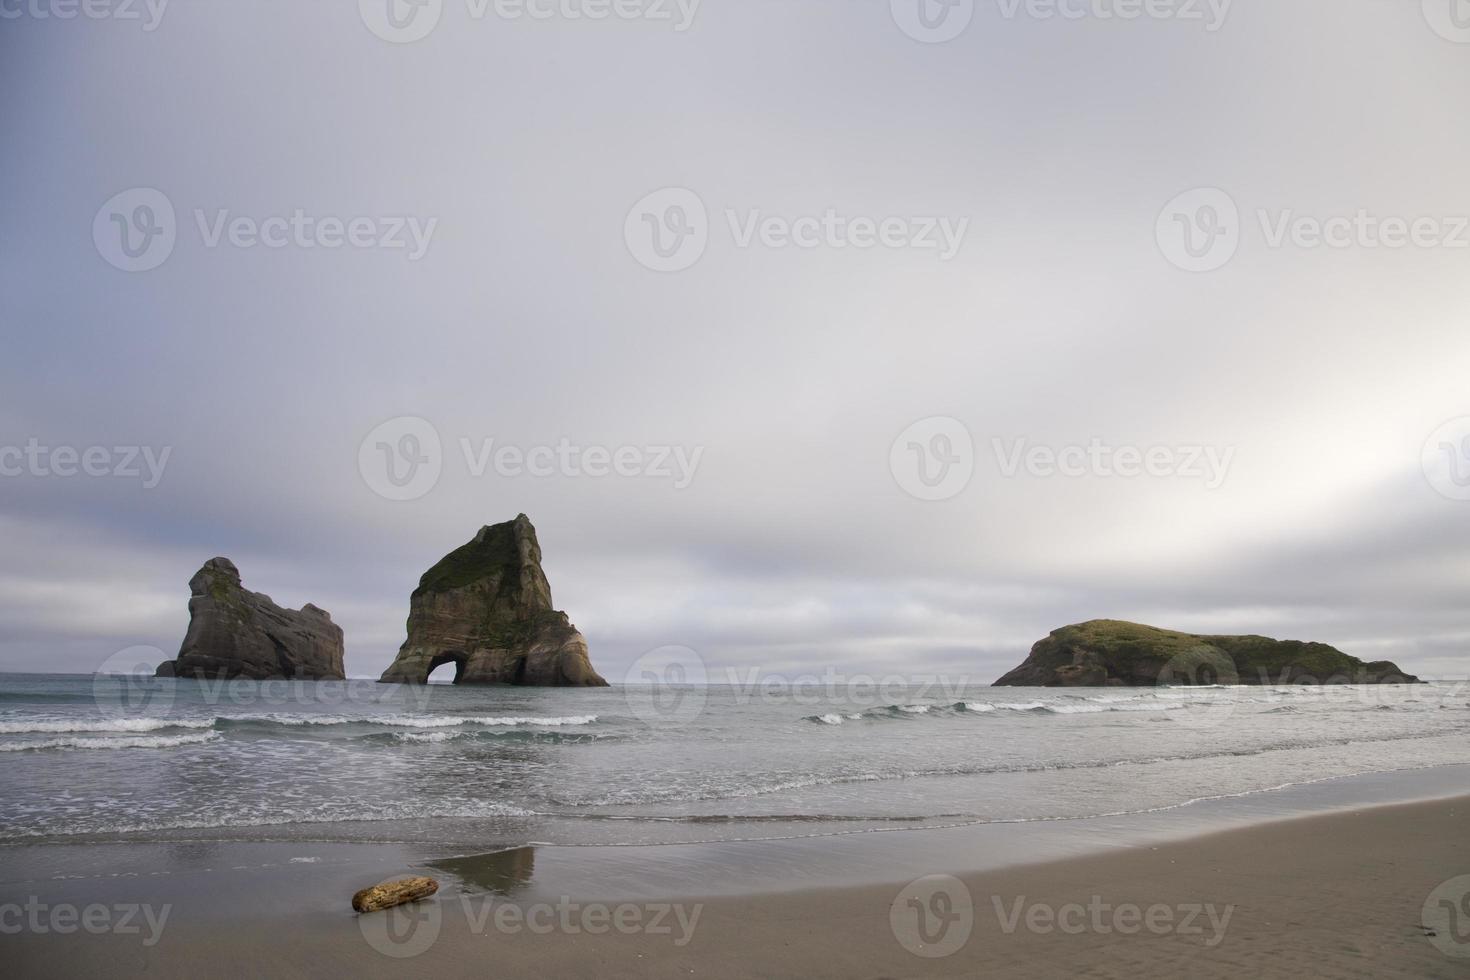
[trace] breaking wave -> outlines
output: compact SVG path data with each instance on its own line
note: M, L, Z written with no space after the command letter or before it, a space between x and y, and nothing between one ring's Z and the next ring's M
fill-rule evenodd
M348 725L353 724L394 728L429 729L452 728L468 725L491 727L553 727L589 725L599 720L597 715L557 716L463 716L439 715L422 716L402 715L344 715L312 716L272 713L260 715L245 715L219 718L215 720L218 727L241 725L326 726Z
M314 716L273 713L256 715L221 716L210 718L159 718L155 717L66 720L0 720L0 735L75 734L131 734L164 731L171 729L223 729L242 726L325 726L356 725L417 729L439 729L473 725L498 728L583 726L596 723L597 715L558 716L457 716L366 715Z
M461 741L504 742L526 742L560 744L581 744L617 738L607 733L564 732L560 731L532 731L518 729L509 731L447 730L420 731L378 732L360 736L363 741L385 745L426 744L438 744Z
M138 718L50 721L42 720L0 721L0 734L110 733L114 732L125 733L149 732L172 728L198 729L211 727L214 723L211 719L173 719L144 717Z
M11 752L61 750L161 749L201 744L221 737L214 731L201 732L174 735L95 737L85 738L69 737L48 739L25 743L0 743L0 752Z
M828 713L806 716L803 720L825 725L839 725L849 721L878 721L899 718L939 718L958 715L991 714L999 712L1013 712L1043 715L1089 714L1111 712L1154 712L1184 710L1191 705L1175 699L1162 702L1138 699L1138 703L1128 703L1135 699L1087 699L1106 703L1048 704L1040 701L1014 702L959 701L951 704L897 704L877 706L855 713Z

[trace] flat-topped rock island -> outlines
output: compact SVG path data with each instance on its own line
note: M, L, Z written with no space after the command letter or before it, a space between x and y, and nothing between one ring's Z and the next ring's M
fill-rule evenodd
M1057 629L1034 645L1025 661L995 682L995 686L1078 687L1225 684L1352 684L1419 683L1419 679L1388 661L1365 662L1324 643L1272 639L1264 636L1197 635L1117 620L1094 620Z

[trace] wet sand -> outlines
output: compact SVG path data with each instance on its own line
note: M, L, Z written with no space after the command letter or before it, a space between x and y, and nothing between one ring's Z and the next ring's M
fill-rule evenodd
M724 894L712 878L706 893L597 900L529 887L536 874L531 848L484 862L435 862L444 887L432 902L361 918L345 909L351 886L370 884L398 858L375 844L336 858L289 858L281 848L201 845L199 873L147 874L147 849L119 844L134 861L109 874L86 873L110 850L107 844L52 851L57 873L44 883L5 876L0 902L25 904L36 891L37 909L0 915L0 949L13 976L293 976L426 974L448 977L1115 977L1470 977L1470 881L1441 885L1470 871L1470 796L1433 802L1351 809L1159 843L1117 843L1109 852L956 875L972 863L964 854L946 862L929 848L905 877L942 876L907 885L905 881L757 894ZM153 904L129 923L137 932L92 934L79 922L93 903L93 926L117 925L128 902ZM72 932L57 934L49 914L65 902L79 907ZM1421 920L1426 902L1441 911L1436 936L1427 936ZM222 868L240 885L224 895L218 887ZM44 928L10 929L29 914ZM361 863L375 852L379 869ZM159 928L163 902L172 907Z

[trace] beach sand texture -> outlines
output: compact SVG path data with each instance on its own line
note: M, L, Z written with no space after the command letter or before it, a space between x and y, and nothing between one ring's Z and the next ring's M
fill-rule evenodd
M135 936L25 935L0 938L10 976L311 977L326 975L547 978L729 978L1084 977L1111 978L1217 977L1470 978L1470 920L1457 918L1450 933L1427 937L1420 913L1434 889L1470 869L1470 797L1445 801L1369 808L1275 822L1152 846L961 876L974 916L965 936L963 892L948 883L949 897L919 896L929 913L959 917L948 930L929 920L919 952L906 948L922 941L904 882L741 897L668 897L684 914L665 913L668 931L594 935L579 928L500 929L483 913L492 897L448 884L433 901L437 932L421 953L400 959L383 954L345 904L341 914L294 910L290 893L271 905L200 917L181 907L155 946L145 948ZM5 884L4 901L16 901L25 883ZM651 922L653 903L639 899L643 923ZM914 877L944 873L944 868L914 867ZM492 898L494 907L516 903L513 896Z

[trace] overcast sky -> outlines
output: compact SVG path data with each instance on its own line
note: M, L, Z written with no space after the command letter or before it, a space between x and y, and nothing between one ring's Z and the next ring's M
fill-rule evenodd
M208 557L229 555L250 587L293 607L314 601L346 629L348 674L376 675L393 659L418 575L481 527L526 512L537 525L556 602L588 637L595 666L615 681L644 650L675 643L698 650L712 670L930 672L992 681L1053 627L1104 616L1182 629L1316 639L1432 677L1470 671L1470 441L1470 270L1470 115L1470 36L1436 0L1242 0L1123 20L1129 0L1066 0L1067 18L1024 3L917 0L625 0L558 0L516 20L468 0L362 0L138 4L103 18L41 18L51 0L7 1L0 24L0 247L0 541L0 670L91 671L122 647L153 644L173 656L187 626L188 579Z

